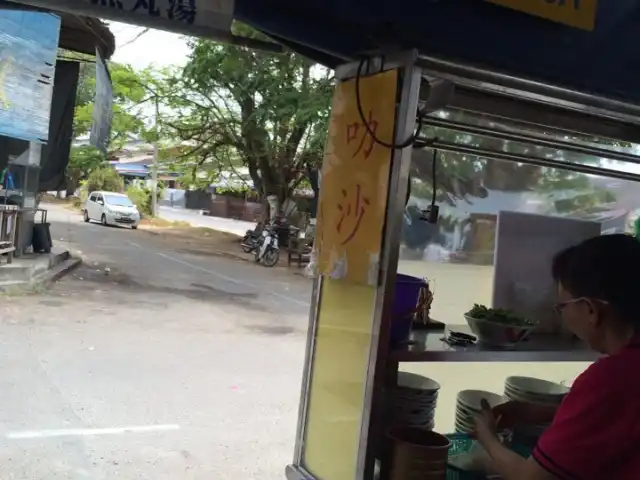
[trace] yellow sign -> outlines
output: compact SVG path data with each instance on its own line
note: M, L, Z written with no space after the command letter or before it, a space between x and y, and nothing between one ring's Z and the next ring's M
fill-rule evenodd
M361 78L359 86L359 110L355 80L350 80L337 85L332 106L332 114L323 166L316 238L318 253L318 267L320 272L334 279L341 279L363 285L375 285L378 277L380 252L386 207L392 150L379 144L376 139L388 144L393 143L398 75L396 69L386 72Z
M349 81L337 85L332 108L332 115L323 167L320 204L316 234L319 250L319 265L323 272L333 274L323 278L317 318L308 401L302 465L316 478L328 480L353 480L356 476L361 423L364 412L364 398L377 290L378 262L382 242L392 151L376 143L363 123L355 93L355 81ZM378 139L388 144L393 140L398 78L397 70L360 79L360 105L369 128Z
M313 474L314 478L326 480L355 480L358 455L360 428L364 407L365 384L367 373L369 351L372 340L372 329L375 307L376 287L324 279L320 301L309 393L304 443L305 447L302 463L306 470Z
M547 19L555 22L590 31L594 30L597 13L597 0L486 0L486 1Z

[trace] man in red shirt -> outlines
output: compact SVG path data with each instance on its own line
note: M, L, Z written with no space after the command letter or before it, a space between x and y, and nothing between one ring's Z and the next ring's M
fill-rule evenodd
M640 290L636 281L640 266L640 242L630 235L616 234L593 238L559 253L553 261L552 275L558 284L559 303L554 307L567 328L596 351L606 355L594 363L575 380L570 392L556 412L530 405L510 402L491 410L487 407L476 423L476 436L492 459L494 469L506 480L640 480ZM501 444L496 434L497 429L533 421L554 420L540 439L530 458L526 459L512 452Z

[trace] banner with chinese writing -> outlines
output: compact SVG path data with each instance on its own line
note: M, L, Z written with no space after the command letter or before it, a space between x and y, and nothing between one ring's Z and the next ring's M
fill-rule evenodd
M228 32L232 23L235 4L235 0L25 0L21 3L49 9L140 25L163 30L195 36L207 37L214 36L220 32Z
M385 217L392 150L377 143L374 137L387 144L393 143L396 112L397 71L393 70L359 79L359 99L356 96L355 79L338 84L333 100L331 120L322 171L322 184L316 236L318 255L318 270L324 275L362 285L376 285L378 276L380 252ZM362 112L358 107L359 100Z

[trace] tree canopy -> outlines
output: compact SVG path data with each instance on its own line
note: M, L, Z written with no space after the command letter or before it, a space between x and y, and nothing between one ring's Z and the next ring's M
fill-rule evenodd
M200 39L191 41L192 52L182 74L174 80L175 90L170 102L174 115L169 123L176 136L184 142L178 157L183 166L191 171L195 181L196 171L206 171L207 181L213 181L220 172L246 167L254 187L261 196L273 194L284 200L303 179L306 168L321 165L333 85L333 73L294 53L275 55L255 51L242 47L223 45ZM258 36L248 29L244 34Z
M181 174L185 183L204 187L234 173L238 180L246 178L261 198L274 193L282 202L305 180L307 170L321 165L328 124L330 103L334 84L332 72L293 52L276 55L194 38L188 42L191 52L183 68L134 70L130 65L110 63L115 100L110 150L116 151L132 139L161 143L162 162L172 170ZM583 192L580 209L588 196L595 203L610 202L611 197L592 190L587 176L572 172L512 162L492 161L469 155L439 152L436 184L439 201L456 202L484 196L491 190L512 192L574 190ZM427 128L423 133L451 142L488 149L582 163L596 163L599 159L534 145L499 140L442 129ZM88 133L91 127L95 89L95 66L83 63L73 133L78 137ZM69 170L79 178L105 161L105 157L90 147L73 147ZM425 189L433 184L430 150L415 151L411 174ZM239 34L260 38L260 34L243 25ZM465 121L452 112L443 114L457 121Z

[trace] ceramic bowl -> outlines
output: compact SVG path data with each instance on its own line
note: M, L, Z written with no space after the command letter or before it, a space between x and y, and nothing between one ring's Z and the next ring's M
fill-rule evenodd
M420 390L426 392L430 392L437 393L441 387L439 383L427 377L408 372L398 372L397 387L402 388Z
M476 412L481 412L481 403L482 399L486 399L491 407L492 408L508 400L502 396L492 392L477 390L463 390L458 393L457 398L457 403L463 407Z
M477 337L479 342L492 346L500 348L511 348L528 336L528 334L535 329L535 325L525 325L515 326L494 322L484 319L475 318L465 314L464 316L471 330Z
M506 379L505 386L506 389L510 389L514 393L519 393L525 396L529 396L553 399L561 399L569 392L569 388L561 384L544 380L531 377L517 376L511 376Z

